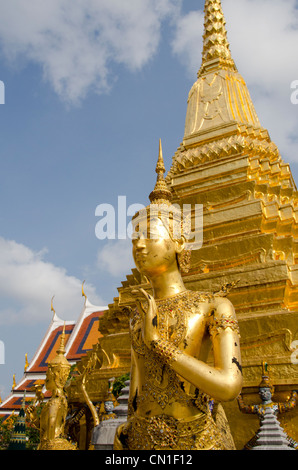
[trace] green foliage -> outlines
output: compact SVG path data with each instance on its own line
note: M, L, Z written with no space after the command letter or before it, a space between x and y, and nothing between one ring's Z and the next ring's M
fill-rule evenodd
M125 386L125 382L130 379L130 374L129 373L122 375L123 376L117 378L114 383L113 386L112 392L115 397L118 398L121 393L122 390Z
M0 417L0 450L5 450L8 448L14 429L18 416L17 414L13 414L6 419ZM40 442L40 434L39 430L26 419L26 434L27 438L26 449L29 450L35 450ZM38 415L40 415L42 409L45 404L40 404L36 409Z
M32 423L26 422L26 435L28 439L27 444L26 446L27 450L36 450L38 445L40 441L40 434L39 429L38 429L30 424Z
M12 415L7 418L8 419L0 418L0 450L5 450L7 449L14 429L15 423L17 419L17 415Z
M26 420L26 434L28 439L26 448L28 449L26 450L36 450L37 447L40 441L40 430L34 426L27 418ZM36 408L36 413L39 418L42 410L45 404L46 403L40 403Z

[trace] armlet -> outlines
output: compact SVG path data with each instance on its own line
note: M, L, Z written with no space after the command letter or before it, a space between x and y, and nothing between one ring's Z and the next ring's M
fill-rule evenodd
M210 335L215 336L228 328L229 328L233 331L235 331L240 337L240 331L238 323L238 321L229 317L214 318L214 315L209 322L209 331Z

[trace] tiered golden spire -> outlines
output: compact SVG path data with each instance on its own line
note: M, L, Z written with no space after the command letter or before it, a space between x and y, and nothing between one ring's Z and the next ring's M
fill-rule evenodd
M231 56L231 54L225 26L226 24L221 4L221 0L206 0L204 10L205 14L204 31L203 39L202 66L199 72L199 76L211 69L214 65L232 69L232 70L237 71L235 64Z
M154 190L151 193L149 197L151 204L166 204L171 202L172 195L165 180L164 175L166 171L163 158L161 139L159 141L159 154L157 164L156 166L157 180Z
M57 355L61 355L60 356L65 354L65 323L64 323L62 332L61 334L60 345L57 351Z
M205 19L203 40L202 64L198 73L198 77L189 94L183 144L185 148L193 147L221 139L242 133L246 135L253 132L257 136L269 140L268 133L262 128L245 82L241 75L239 74L231 55L225 24L225 20L220 0L205 0Z

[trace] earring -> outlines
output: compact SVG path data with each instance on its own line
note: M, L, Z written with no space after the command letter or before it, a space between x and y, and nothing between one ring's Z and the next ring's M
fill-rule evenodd
M191 259L191 249L185 250L183 250L181 254L178 255L178 259L180 268L182 273L188 273L190 269Z

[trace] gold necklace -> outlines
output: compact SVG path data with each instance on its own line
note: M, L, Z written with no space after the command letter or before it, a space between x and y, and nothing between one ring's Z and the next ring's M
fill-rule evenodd
M209 301L209 302L215 297L211 294L192 291L185 291L174 296L163 299L157 299L155 300L158 312L158 326L160 338L171 342L174 346L178 347L185 339L187 328L187 316L194 308L198 308L199 303ZM142 318L137 309L136 309L131 316L130 325L130 330L132 347L139 355L144 356L146 351L142 336ZM144 306L145 312L148 306L146 301ZM169 320L175 320L170 326L169 324Z

